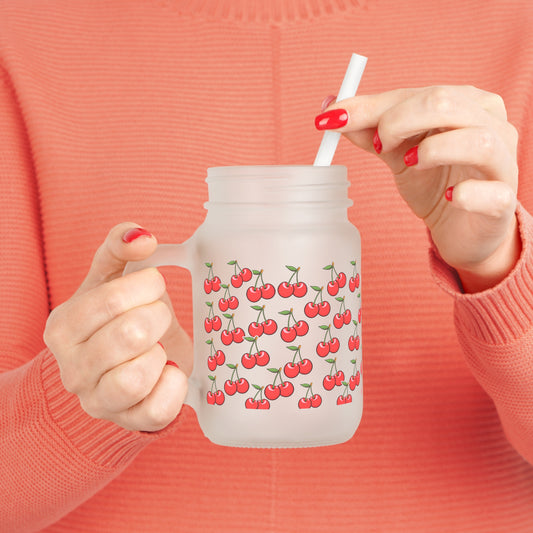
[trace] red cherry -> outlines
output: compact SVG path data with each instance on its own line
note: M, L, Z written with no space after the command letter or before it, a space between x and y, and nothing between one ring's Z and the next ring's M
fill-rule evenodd
M220 390L217 390L215 394L215 400L217 405L221 405L224 403L225 399L224 393Z
M293 293L296 298L303 298L307 293L307 285L304 283L300 281L300 282L296 283L292 286L294 290Z
M249 287L246 294L247 294L247 298L252 302L256 302L260 300L262 293L261 288L257 287Z
M349 393L345 398L345 403L351 403L352 401L352 397Z
M335 383L337 386L341 386L345 378L344 372L341 370L339 370L335 375Z
M241 343L244 339L245 333L243 329L241 328L235 328L237 329L233 330L233 338L234 342L239 343Z
M229 307L230 309L234 310L238 307L239 303L237 297L233 296L231 297L230 297L228 301Z
M243 378L241 378L236 382L237 384L237 392L241 393L246 393L249 389L249 384L247 380Z
M293 342L297 335L296 329L293 327L284 327L281 331L280 335L282 339L286 342Z
M357 387L360 383L360 379L361 375L360 376L360 371L357 371L356 375L355 376L355 381Z
M294 286L285 281L281 283L278 287L278 293L281 297L286 298L290 297L293 294Z
M330 348L329 344L322 341L318 343L316 350L317 354L321 357L324 357L330 353Z
M204 290L206 293L207 294L211 293L212 289L212 281L208 279L205 279L204 282Z
M285 375L289 378L293 378L297 376L300 372L301 371L299 365L292 362L288 362L284 367L284 371Z
M312 361L306 358L299 362L298 364L300 371L301 374L307 374L311 372L313 367Z
M233 396L237 391L237 382L234 382L228 379L225 383L224 388L225 392L230 396Z
M339 287L342 288L346 285L347 278L345 273L344 272L340 272L337 277L336 280L338 284Z
M345 325L348 325L351 321L352 317L351 312L348 308L344 313L343 316L343 320Z
M209 333L211 332L213 328L212 319L208 318L207 317L204 321L204 327L206 332Z
M257 322L253 322L249 325L248 330L250 336L254 337L258 337L262 335L264 331L264 325Z
M329 341L329 349L331 353L334 353L338 351L340 347L340 342L338 338L335 337Z
M273 285L268 283L262 287L261 288L262 297L266 299L270 299L276 294L276 290Z
M319 407L321 405L322 401L322 399L320 395L316 394L311 398L311 406L315 408Z
M217 315L215 315L212 319L212 324L213 330L218 331L220 330L222 326L222 322L220 317Z
M320 316L326 316L330 313L331 307L329 303L329 302L324 301L319 304L319 310L318 312Z
M293 295L300 298L306 295L307 291L307 286L304 282L299 282L293 285Z
M351 376L349 380L349 387L352 391L356 388L357 384L356 385L356 380L355 376Z
M217 367L216 359L215 356L209 356L208 359L208 366L209 370L214 371Z
M323 388L329 391L332 390L335 386L336 381L334 376L326 375L323 380Z
M221 300L220 298L218 305L219 309L223 312L225 312L228 310L229 306L229 302L227 299L223 298Z
M221 334L221 342L226 346L232 343L233 339L233 333L226 329L227 330L223 330Z
M249 282L252 277L252 273L250 269L249 268L245 268L241 270L240 274L244 282Z
M358 336L356 336L355 341L355 348L356 350L359 349L360 345L360 337Z
M258 409L270 409L270 402L267 400L263 399L258 402Z
M270 335L274 334L277 330L277 324L274 320L270 319L269 319L263 323L263 330L265 334Z
M211 280L212 284L212 290L216 292L220 290L221 286L221 281L219 277L217 276L216 276Z
M335 327L335 328L339 329L344 325L344 321L343 317L340 313L336 313L333 319L333 324Z
M248 369L249 369L253 368L256 364L257 363L255 354L246 353L242 356L241 360L242 366Z
M225 354L221 350L217 350L215 353L215 356L216 364L220 366L224 364L225 360Z
M310 398L301 398L298 403L298 407L301 409L308 409L311 407L312 403Z
M346 403L346 401L345 397L341 395L337 399L337 405L342 405Z
M349 337L348 346L350 351L354 351L356 348L356 341L353 335Z
M245 408L250 409L257 409L258 407L258 402L252 398L248 398L245 403Z
M362 317L362 308L359 308L358 315L358 322L361 323Z
M336 280L328 283L327 288L327 292L332 296L336 296L339 291L339 285L337 281Z
M258 353L255 354L256 358L257 365L261 366L265 366L266 365L270 362L270 358L269 354L265 351L264 352L263 350Z
M355 292L356 288L359 288L360 282L360 277L358 273L357 273L355 277L351 277L349 281L349 288L351 292Z
M239 275L233 275L231 278L231 283L233 287L238 288L242 286L244 280L243 279L242 274L237 274Z
M297 322L297 323L294 327L298 336L304 336L308 333L309 329L309 325L304 321L301 320Z
M215 394L211 392L208 392L207 395L207 403L211 405L214 405L216 402Z
M265 396L270 400L275 400L280 396L281 392L280 387L279 385L274 385L276 386L270 384L270 385L266 386L264 392Z
M312 302L308 302L304 308L304 312L307 317L312 318L316 317L319 311L319 306Z
M288 381L284 381L280 386L280 390L281 396L286 397L288 397L292 395L294 391L294 387L292 383Z

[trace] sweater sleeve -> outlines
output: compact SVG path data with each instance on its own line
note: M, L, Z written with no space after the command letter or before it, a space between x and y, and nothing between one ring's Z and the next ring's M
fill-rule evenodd
M49 310L35 165L31 155L31 144L23 116L17 104L18 97L6 72L0 68L0 273L0 457L0 532L35 531L55 522L103 487L121 472L144 446L172 429L154 434L127 431L111 423L91 418L82 410L76 397L63 389L55 357L44 346L42 334Z
M430 250L430 264L437 283L455 299L454 312L455 327L469 367L480 384L493 400L508 440L527 461L533 464L533 232L533 217L519 204L517 214L522 244L521 257L512 272L498 285L488 290L473 294L462 294L457 273L442 260L434 246Z

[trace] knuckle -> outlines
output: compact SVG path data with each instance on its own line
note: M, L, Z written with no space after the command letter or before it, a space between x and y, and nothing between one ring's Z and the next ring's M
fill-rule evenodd
M449 88L442 86L438 86L433 88L427 93L426 100L426 107L431 111L441 114L448 114L453 110L455 103Z
M122 371L117 374L114 385L116 393L123 398L130 398L130 402L133 404L138 402L145 398L151 389L151 384L144 369L138 365L130 364Z
M123 313L126 309L126 305L125 298L122 292L116 289L114 290L108 290L106 294L103 297L103 305L106 313L109 318L115 317Z
M137 318L131 318L122 320L117 327L116 336L118 343L122 346L131 351L137 351L139 347L146 343L149 338L149 331L144 321Z
M63 322L61 310L61 306L54 309L48 316L43 334L43 339L46 345L51 349L62 344L65 339L65 330L63 326Z
M503 98L500 94L494 93L489 93L488 100L488 107L495 110L495 112L501 115L505 118L507 117L507 112L505 102Z
M64 387L67 392L78 395L82 391L83 387L83 381L78 371L77 371L71 367L67 367L60 365L60 377Z
M496 195L496 203L499 207L502 214L508 212L515 207L516 203L516 196L514 192L510 187L506 185L499 188L499 189Z
M172 313L169 307L165 302L159 300L154 304L155 308L156 318L157 322L165 326L165 331L171 323L172 317Z
M106 411L98 400L92 395L85 396L79 397L80 405L84 411L92 417L98 419L106 419Z
M480 128L477 133L475 144L476 144L476 150L481 153L485 157L489 157L493 155L497 144L496 136L491 130Z
M166 401L162 402L150 402L150 404L147 408L146 416L149 424L153 430L160 430L167 426L177 415L176 406L169 402Z

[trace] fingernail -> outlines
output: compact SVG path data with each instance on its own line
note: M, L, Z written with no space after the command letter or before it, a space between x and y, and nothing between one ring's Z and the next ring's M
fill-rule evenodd
M377 154L380 154L382 152L383 146L382 148L382 143L379 136L377 128L376 130L373 137L373 145L375 150Z
M179 367L177 363L173 361L169 360L167 360L166 365L174 366L175 367L179 369Z
M446 200L451 201L452 201L453 195L453 191L454 187L452 186L450 187L448 187L445 192L445 196Z
M342 127L346 125L348 121L348 114L346 110L342 109L334 109L318 115L315 119L315 127L319 130L326 130L337 129Z
M321 110L323 111L336 100L336 96L334 95L327 95L322 102L321 106Z
M156 343L159 344L164 351L165 349L165 348L163 344L159 341Z
M404 157L404 161L407 167L408 166L413 166L417 164L418 162L418 146L414 146L405 153Z
M142 236L145 236L152 237L152 235L148 230L141 228L132 228L125 233L122 238L123 242L128 243L130 243L138 238Z

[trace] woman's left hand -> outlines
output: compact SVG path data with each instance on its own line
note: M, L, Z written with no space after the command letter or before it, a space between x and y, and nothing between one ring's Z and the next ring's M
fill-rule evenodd
M515 213L518 180L517 151L518 133L507 120L506 108L500 96L469 86L448 86L396 90L375 95L353 97L332 105L316 118L317 129L334 129L341 132L356 145L379 156L391 169L399 192L414 213L424 221L442 258L459 273L465 292L475 292L494 286L509 273L520 255L521 245Z

